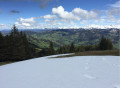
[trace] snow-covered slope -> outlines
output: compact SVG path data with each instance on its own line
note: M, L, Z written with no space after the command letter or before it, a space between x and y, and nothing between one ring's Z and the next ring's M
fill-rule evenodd
M6 65L0 66L0 88L120 88L120 57L118 56L80 56L63 58L49 59L49 57L53 57L54 56L51 56L47 57L43 57L29 60L15 63Z

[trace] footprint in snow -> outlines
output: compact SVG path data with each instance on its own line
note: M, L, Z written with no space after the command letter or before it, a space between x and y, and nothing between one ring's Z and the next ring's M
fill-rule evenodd
M86 78L91 79L95 79L97 78L88 74L87 74L82 75Z

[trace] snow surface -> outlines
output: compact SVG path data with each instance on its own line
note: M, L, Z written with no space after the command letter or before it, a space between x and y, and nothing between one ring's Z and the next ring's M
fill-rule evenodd
M118 56L80 56L61 58L57 58L49 59L50 57L54 57L52 56L48 56L46 57L36 58L34 59L23 61L11 64L0 66L0 88L120 88L120 57Z

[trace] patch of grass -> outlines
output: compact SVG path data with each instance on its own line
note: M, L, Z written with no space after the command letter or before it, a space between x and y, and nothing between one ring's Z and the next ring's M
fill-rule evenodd
M0 66L12 63L15 63L11 61L6 61L8 62L0 62Z
M114 56L120 56L120 50L107 50L103 51L92 51L78 52L74 53L74 54L62 56L52 57L55 58L62 58L66 57L79 56L105 56L109 55Z

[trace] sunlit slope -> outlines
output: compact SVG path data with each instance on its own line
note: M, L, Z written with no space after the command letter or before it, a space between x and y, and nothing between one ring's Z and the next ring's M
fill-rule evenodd
M31 43L36 45L40 47L41 48L48 48L49 46L49 42L52 41L53 41L55 47L59 47L59 46L71 44L73 41L74 43L74 44L78 46L81 45L93 45L98 44L100 39L101 39L102 36L104 36L112 40L113 43L115 48L118 49L119 47L119 35L120 37L119 32L119 30L117 29L93 29L89 30L81 29L62 29L60 30L49 30L42 32L31 32L27 31L26 33L28 34L28 38Z

